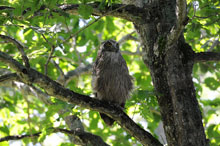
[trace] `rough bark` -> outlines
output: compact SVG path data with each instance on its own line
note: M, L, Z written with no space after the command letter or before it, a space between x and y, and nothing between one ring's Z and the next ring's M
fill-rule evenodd
M176 40L171 34L175 28L179 25L177 20L176 11L176 1L172 0L167 1L155 1L150 6L156 6L158 11L149 13L153 15L151 21L143 20L142 23L134 23L142 41L143 51L143 59L145 63L150 70L155 89L159 93L157 97L160 108L168 145L173 146L205 146L209 145L205 135L202 122L202 118L195 92L191 76L193 65L193 59L194 53L189 45L185 43L184 38L181 34L175 33Z

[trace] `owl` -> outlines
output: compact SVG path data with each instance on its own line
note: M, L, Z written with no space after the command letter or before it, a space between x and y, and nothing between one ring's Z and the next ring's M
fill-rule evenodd
M133 79L129 74L128 68L126 62L122 56L119 49L119 45L116 41L112 40L109 40L102 42L95 62L93 66L92 85L93 91L95 95L95 98L115 104L123 108L127 99L130 97L130 92L132 91L133 85ZM108 126L112 126L114 122L114 120L103 113L99 113L101 117Z

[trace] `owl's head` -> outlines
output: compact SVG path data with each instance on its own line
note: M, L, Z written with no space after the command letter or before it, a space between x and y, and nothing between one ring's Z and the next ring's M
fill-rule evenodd
M102 52L108 52L106 51L111 52L118 52L119 50L119 44L114 40L111 39L103 42L102 43L100 49Z

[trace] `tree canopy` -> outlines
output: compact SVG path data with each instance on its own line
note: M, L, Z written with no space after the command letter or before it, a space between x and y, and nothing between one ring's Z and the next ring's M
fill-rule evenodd
M128 146L142 145L141 139L134 136L146 132L156 139L159 139L160 143L165 144L166 140L161 125L162 124L160 110L156 97L159 93L155 91L149 69L144 63L142 59L142 46L140 41L140 37L137 33L131 21L138 18L130 17L124 9L127 5L122 5L120 0L16 0L1 0L0 5L0 123L0 145L4 146L16 144L25 145L31 144L36 145L56 145L65 146L85 143L89 141L91 145L99 144L103 145L107 144L117 146L127 145ZM198 63L194 64L193 71L193 80L196 91L196 96L199 103L206 135L210 141L210 145L215 146L220 145L220 71L219 54L209 62L199 55L200 52L220 52L220 40L219 36L220 32L220 4L219 0L187 0L187 13L188 19L184 31L184 36L186 41L198 55ZM126 104L125 114L119 109L118 113L112 113L121 115L121 119L116 117L117 121L112 128L105 125L97 111L102 110L106 112L116 111L113 106L107 103L104 105L97 100L90 99L93 95L91 87L91 74L92 64L97 55L97 51L101 42L109 39L113 39L119 42L121 52L128 65L130 73L133 77L135 86L132 96ZM73 100L69 95L77 96L78 98ZM130 5L127 9L137 9ZM140 7L138 11L144 11ZM139 129L135 134L135 128ZM118 15L119 12L125 15ZM125 121L129 121L126 126ZM130 121L130 117L134 122Z

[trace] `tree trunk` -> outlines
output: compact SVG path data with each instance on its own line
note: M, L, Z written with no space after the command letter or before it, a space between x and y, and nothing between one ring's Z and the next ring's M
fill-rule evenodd
M146 4L142 9L151 7L150 14L151 18L143 18L142 22L134 23L135 27L141 38L143 49L143 59L146 65L150 70L154 86L158 94L157 97L160 108L162 119L167 140L169 146L205 146L209 145L205 135L202 122L202 118L195 92L194 86L191 77L193 65L193 57L194 53L191 47L186 43L182 34L171 44L168 36L171 32L172 28L176 27L176 0L171 0L169 1L158 1Z

